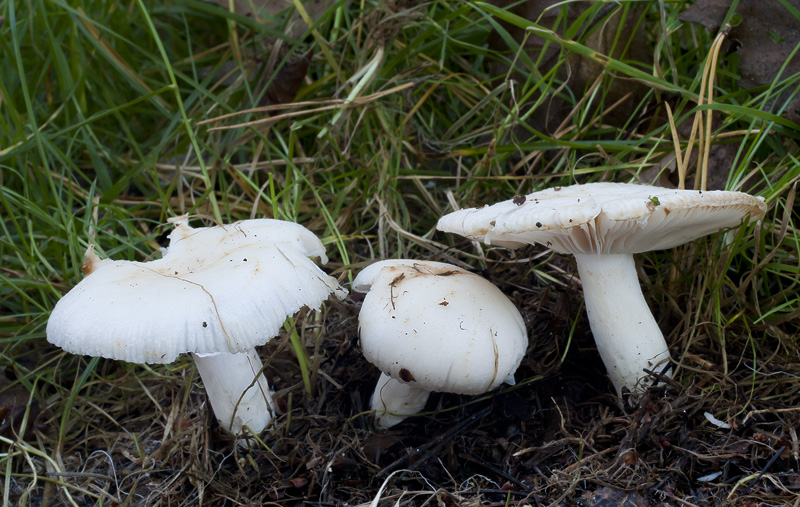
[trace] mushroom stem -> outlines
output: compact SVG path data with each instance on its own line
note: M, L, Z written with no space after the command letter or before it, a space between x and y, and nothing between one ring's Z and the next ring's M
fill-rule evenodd
M424 407L431 392L417 387L410 383L402 382L382 373L378 381L370 402L371 409L375 411L374 416L375 426L379 429L387 429L401 422L407 417L421 411Z
M618 395L622 394L623 385L633 392L641 392L646 388L644 368L659 371L670 357L666 342L642 294L632 254L576 254L577 267L583 287L584 296L588 317L598 350Z
M215 415L222 426L235 435L241 434L245 425L252 434L258 434L268 426L272 418L274 407L267 380L261 372L262 363L255 349L251 349L245 352L234 354L221 354L206 356L192 354L201 377Z

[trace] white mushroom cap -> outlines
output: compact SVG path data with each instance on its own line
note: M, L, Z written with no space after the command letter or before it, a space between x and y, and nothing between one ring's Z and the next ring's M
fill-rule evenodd
M746 217L762 219L766 211L764 199L739 192L679 190L643 185L619 183L592 183L552 188L530 194L521 203L519 198L484 207L460 210L442 217L436 226L439 230L460 234L469 238L512 248L534 243L545 245L560 253L581 254L629 254L671 248L725 228L740 225Z
M446 263L407 260L380 261L363 270L352 283L355 291L368 291L359 314L359 328L363 353L368 360L391 377L429 391L442 391L463 394L479 394L495 388L504 382L514 384L513 375L526 351L527 335L524 323L517 309L499 289L482 277Z
M176 227L168 237L170 242L163 255L166 258L166 251L172 251L174 256L189 262L192 256L203 258L207 256L208 246L213 245L220 250L231 251L250 245L262 245L267 242L290 246L303 253L307 257L317 257L323 265L328 261L323 245L317 236L300 224L274 219L264 219L244 220L220 226L193 228L188 225L188 216L182 215L167 220Z
M169 363L180 353L191 352L201 355L245 352L277 335L285 319L305 306L316 309L333 292L342 295L344 291L333 278L325 274L307 257L316 255L324 260L324 247L315 235L298 224L268 219L242 221L223 226L192 228L180 216L161 259L147 262L99 260L89 248L88 275L57 303L48 322L47 335L49 341L73 353L105 357L139 363Z

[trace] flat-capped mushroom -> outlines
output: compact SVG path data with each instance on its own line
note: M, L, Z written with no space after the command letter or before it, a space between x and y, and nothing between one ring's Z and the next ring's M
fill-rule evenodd
M181 353L192 353L214 411L221 425L237 435L246 427L255 434L268 427L272 417L273 402L256 348L278 334L284 321L303 307L315 309L333 293L342 298L346 291L315 265L309 257L319 257L323 263L327 261L322 243L314 234L298 224L271 219L245 220L222 226L191 228L185 215L169 221L175 225L161 259L146 262L102 260L89 247L83 267L86 277L58 302L52 312L47 325L47 340L73 353L104 357L136 363L170 363Z
M736 227L749 217L756 220L763 218L766 208L764 200L741 192L678 190L643 185L615 183L593 183L548 189L527 195L523 202L510 200L481 208L459 210L441 218L437 226L439 230L463 235L471 239L512 248L538 243L564 254L574 254L582 283L588 317L598 349L618 394L626 387L632 391L641 391L645 386L643 369L661 369L670 358L666 342L642 294L632 254L654 250L671 248L725 228Z
M515 372L527 348L527 335L524 323L517 309L499 289L483 278L453 265L437 262L409 260L387 260L372 264L359 273L353 283L353 290L366 293L359 316L359 330L362 349L366 358L383 372L371 400L371 407L375 412L375 423L378 428L385 429L422 410L431 391L438 391L462 394L481 394L497 387L504 382L513 384Z

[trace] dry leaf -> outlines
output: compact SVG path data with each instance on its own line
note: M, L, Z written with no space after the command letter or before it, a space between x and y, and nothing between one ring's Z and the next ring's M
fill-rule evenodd
M271 58L267 65L272 67L265 71L255 90L260 91L265 84L269 84L259 106L282 104L293 102L305 78L311 62L311 54L301 54L295 53L289 54L287 59L284 51L280 49L273 49L279 53L276 59ZM281 63L286 57L286 62L278 68L279 63L272 63L274 59Z

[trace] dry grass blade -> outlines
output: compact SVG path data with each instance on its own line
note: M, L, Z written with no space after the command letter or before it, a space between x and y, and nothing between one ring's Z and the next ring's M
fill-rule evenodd
M262 119L244 123L226 126L212 127L209 131L227 130L258 125L275 123L285 119L314 114L321 112L356 107L368 104L387 96L416 86L412 81L380 92L365 96L357 97L351 100L343 99L328 99L267 106L240 111L201 121L197 125L204 125L224 120L233 117L258 112L267 112L284 109L311 106L322 106L311 109L273 116Z
M685 188L686 168L683 163L682 153L680 147L680 141L678 135L677 127L674 121L672 110L669 104L665 102L665 106L668 117L670 127L670 131L673 142L675 156L676 158L676 165L679 179L678 188L683 189Z
M711 56L708 68L708 79L707 104L711 105L713 102L716 72L719 53L726 36L730 29L730 25L726 25L721 30L711 50ZM700 190L707 190L708 172L708 168L712 138L711 134L712 122L712 109L706 110L705 133L701 140L703 151L701 159L702 163L699 173L701 177Z
M697 169L695 176L694 189L705 190L707 181L708 158L711 140L711 117L712 111L708 109L705 122L703 120L703 110L698 110L695 115L691 133L683 159L683 168L679 170L679 174L686 175L691 157L695 136L698 135L698 146ZM703 69L697 105L711 104L713 95L715 68L718 54L725 37L725 31L720 31L713 43Z

